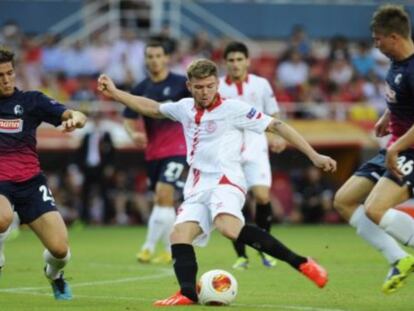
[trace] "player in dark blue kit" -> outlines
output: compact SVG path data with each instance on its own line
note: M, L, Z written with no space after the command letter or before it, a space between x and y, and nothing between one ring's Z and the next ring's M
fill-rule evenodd
M411 24L409 15L401 6L393 5L383 5L374 13L371 23L371 30L376 47L392 61L391 66L386 78L387 89L386 96L388 108L375 126L376 135L381 137L391 133L391 138L386 149L380 151L378 155L361 166L349 180L340 188L335 197L334 205L339 212L357 229L357 233L375 248L381 252L391 265L391 269L382 287L383 293L392 293L402 286L406 277L414 271L414 257L406 253L394 239L405 245L414 247L414 219L406 213L393 208L413 196L414 174L414 45L411 39Z
M155 119L144 117L145 130L146 134L135 130L135 124L138 114L127 107L124 113L125 120L124 124L127 131L136 144L146 148L145 155L150 190L155 192L154 205L148 223L148 228L146 240L136 257L140 262L171 263L171 254L169 240L169 236L175 220L174 199L174 191L183 185L183 176L186 166L186 146L182 128L180 123L167 119ZM186 77L170 72L168 67L169 55L162 43L155 41L147 44L145 51L145 61L149 76L132 90L132 94L146 97L162 103L174 101L191 96L186 86ZM154 257L155 246L161 239L164 243L164 249L158 256Z
M85 125L86 117L81 112L70 110L39 92L35 91L22 92L15 87L15 73L13 61L14 54L6 49L0 47L0 194L0 234L5 233L12 222L13 216L13 210L17 212L22 223L27 224L37 235L45 248L43 255L45 262L45 268L44 273L51 283L54 295L57 300L68 300L72 298L71 290L64 278L62 270L70 258L67 229L63 220L55 205L54 198L47 185L47 181L40 168L38 156L36 149L36 129L43 121L56 126L62 125L64 130L70 132ZM1 269L4 264L4 256L0 255L3 260L0 264Z

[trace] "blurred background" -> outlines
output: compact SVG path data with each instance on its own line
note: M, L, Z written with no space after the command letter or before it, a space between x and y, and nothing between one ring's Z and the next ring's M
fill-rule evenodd
M279 0L235 0L231 1L209 0L102 0L98 1L62 0L24 0L14 1L0 0L0 44L11 47L17 54L18 87L24 90L37 89L64 104L83 111L89 115L90 121L86 128L71 135L64 134L48 125L42 125L38 131L38 147L42 167L49 178L49 185L68 224L76 224L80 204L87 204L92 216L93 224L124 225L145 224L152 206L151 195L147 190L145 165L143 150L135 147L122 126L121 105L107 101L96 92L96 77L103 72L109 74L122 89L129 90L146 76L143 51L148 38L162 39L172 54L171 71L184 74L187 65L196 58L207 57L218 63L223 71L222 51L228 41L239 40L247 43L251 51L251 72L267 78L273 87L284 118L301 132L315 148L335 158L338 162L338 172L333 175L325 175L310 166L310 162L291 147L281 154L271 154L273 177L272 194L275 222L286 223L341 223L340 217L332 210L332 198L335 191L361 163L373 155L383 143L373 136L374 124L386 107L384 96L384 80L389 64L388 59L372 46L369 24L373 11L385 1L373 0ZM85 181L82 165L84 136L94 131L109 133L107 153L101 166L102 178L93 183ZM414 9L413 1L399 1L413 15ZM104 205L108 205L110 213L103 215ZM407 202L403 207L411 208L412 202ZM81 199L87 195L88 203Z

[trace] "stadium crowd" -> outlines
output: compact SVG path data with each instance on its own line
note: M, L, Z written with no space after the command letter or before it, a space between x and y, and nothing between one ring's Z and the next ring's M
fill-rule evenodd
M305 29L299 26L293 29L288 40L258 43L260 50L252 55L251 71L271 81L284 117L309 119L339 117L371 126L385 108L384 94L385 90L384 78L390 62L367 41L354 42L340 36L327 40L309 38ZM16 22L8 21L0 28L0 43L17 51L18 69L17 85L22 89L37 89L63 103L70 101L81 102L86 109L90 101L105 100L96 92L96 76L105 71L122 88L128 90L145 77L144 54L145 41L133 31L125 29L119 39L114 42L107 42L99 32L88 42L78 42L72 47L62 47L59 43L59 37L52 34L41 35L24 33ZM111 214L104 218L102 210L102 198L98 194L90 203L91 223L113 223L122 224L146 222L151 204L146 193L145 176L142 171L130 170L115 169L105 176ZM212 40L206 32L198 32L189 42L178 41L171 36L167 27L154 38L163 41L171 53L171 67L173 72L184 73L189 62L200 57L207 57L220 64L224 73L223 50L229 39ZM79 218L79 207L82 203L82 182L84 175L75 160L73 165L60 172L48 172L53 193L62 206L66 220L73 222ZM273 206L280 221L297 222L307 221L307 216L303 212L307 207L301 207L301 202L309 202L302 193L310 193L303 190L309 172L303 171L297 174L301 181L293 183L293 178L287 177L291 193L291 203L289 208L284 207L282 202ZM316 221L338 221L338 217L332 217L332 207L326 198L332 195L333 185L320 189L316 189L321 197L320 210ZM337 111L343 111L343 115L338 115Z

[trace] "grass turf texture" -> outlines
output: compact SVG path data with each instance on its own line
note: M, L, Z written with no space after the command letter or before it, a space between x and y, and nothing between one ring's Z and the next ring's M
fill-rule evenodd
M380 290L384 278L388 270L387 262L356 235L352 229L346 226L274 226L271 232L288 245L302 254L313 256L329 270L330 281L325 289L319 289L301 275L280 261L276 268L269 269L262 266L259 257L254 250L249 249L250 267L247 271L235 271L231 269L235 256L230 242L214 233L207 248L196 248L199 266L199 276L205 271L218 268L229 271L237 278L239 285L238 297L231 307L218 307L223 310L361 311L369 310L376 311L414 311L414 276L408 279L406 286L393 295L384 295ZM145 227L108 228L87 228L70 232L72 259L65 271L65 275L72 287L74 299L68 302L57 302L52 298L50 286L43 275L42 247L34 235L28 230L24 230L18 239L6 243L6 255L7 263L0 279L0 310L10 311L25 310L35 311L70 310L82 311L101 310L121 310L125 311L144 310L155 310L151 303L156 299L165 298L178 289L171 267L158 265L138 264L134 257L145 236ZM173 307L173 310L210 310L215 307L199 306Z

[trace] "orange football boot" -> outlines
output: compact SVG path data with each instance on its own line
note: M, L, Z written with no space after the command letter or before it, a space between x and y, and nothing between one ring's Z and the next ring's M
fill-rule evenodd
M312 259L309 256L307 262L301 264L299 267L300 272L317 285L318 287L323 288L326 284L328 281L328 274L326 270Z
M180 291L178 291L178 292L171 296L165 299L155 301L154 304L154 306L169 306L188 305L192 305L197 303L195 302L189 298L183 295L182 295Z

